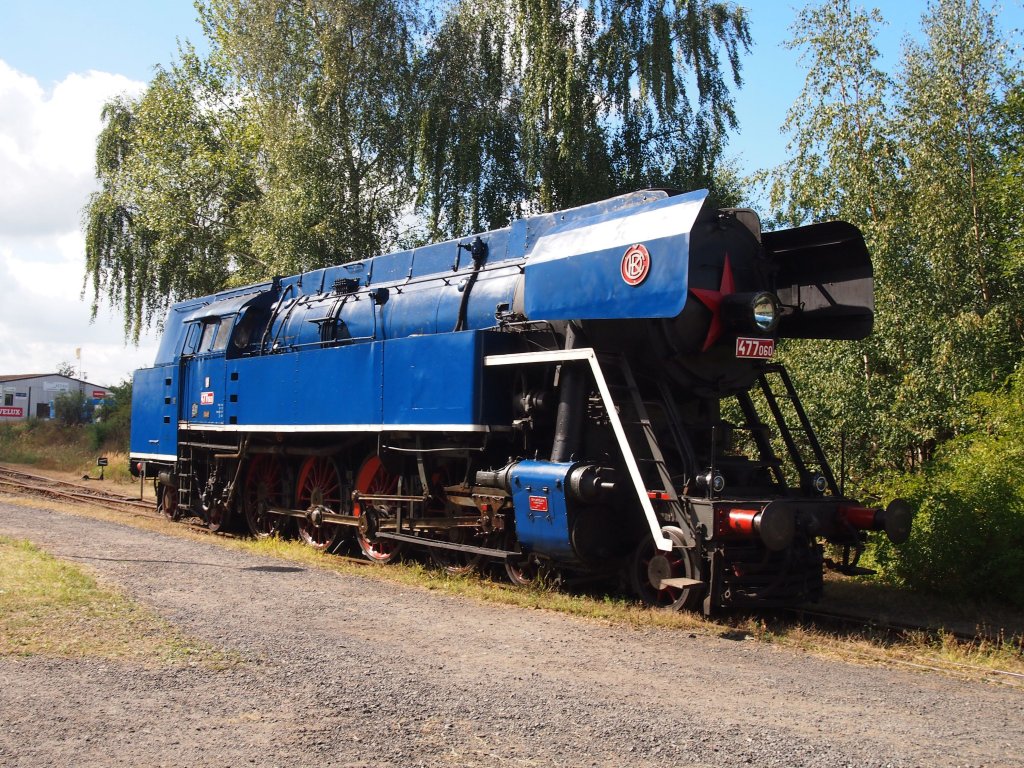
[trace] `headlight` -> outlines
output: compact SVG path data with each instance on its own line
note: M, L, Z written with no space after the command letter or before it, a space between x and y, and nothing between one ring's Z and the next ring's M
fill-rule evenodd
M704 489L709 490L713 493L718 494L722 492L725 488L726 484L725 478L717 471L712 472L709 468L704 474L698 476L697 481Z
M763 292L755 295L751 303L753 322L758 329L766 333L772 331L778 323L779 315L779 306L778 299L771 293Z
M723 297L721 305L723 320L728 327L740 332L750 332L762 334L771 334L778 324L782 313L779 300L773 293L765 291L757 292L738 292Z

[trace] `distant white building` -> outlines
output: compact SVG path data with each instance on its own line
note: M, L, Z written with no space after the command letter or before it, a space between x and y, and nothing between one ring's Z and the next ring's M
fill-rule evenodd
M78 379L55 373L41 374L0 375L0 388L4 400L0 406L0 422L22 421L30 417L49 419L55 417L55 400L60 394L72 392L82 392L87 403L91 403L93 407L102 403L112 393L108 388Z

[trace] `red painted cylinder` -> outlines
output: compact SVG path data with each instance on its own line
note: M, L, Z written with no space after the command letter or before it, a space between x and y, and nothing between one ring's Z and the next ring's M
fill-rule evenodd
M760 513L760 509L739 509L735 508L729 510L727 515L724 518L726 532L737 535L748 536L754 535L754 519Z
M839 510L840 517L850 525L855 528L861 530L878 530L882 527L878 521L878 509L855 506L842 506Z

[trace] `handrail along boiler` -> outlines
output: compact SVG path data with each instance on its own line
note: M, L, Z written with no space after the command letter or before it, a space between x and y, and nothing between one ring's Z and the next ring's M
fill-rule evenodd
M525 581L541 567L586 575L625 570L640 597L654 603L683 608L789 604L817 597L822 587L823 541L843 547L842 569L853 571L869 530L883 530L896 543L908 537L912 512L899 499L883 509L864 506L843 494L784 369L771 360L777 338L860 339L870 333L873 320L872 264L859 230L843 221L763 233L753 211L709 206L707 193L647 190L561 212L524 218L501 230L287 277L177 304L170 309L155 365L135 373L131 447L132 467L158 479L160 509L170 516L198 515L216 529L236 511L256 536L294 530L310 544L324 549L349 536L372 561L389 562L406 546L419 546L452 571L467 570L483 560L502 561L513 580Z

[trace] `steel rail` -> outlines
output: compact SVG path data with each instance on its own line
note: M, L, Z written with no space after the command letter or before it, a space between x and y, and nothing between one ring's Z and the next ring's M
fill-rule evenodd
M84 492L82 486L72 482L36 475L0 465L0 492L9 489L24 491L46 498L56 498L81 503L87 503L114 511L154 520L181 523L191 530L210 535L214 535L229 539L244 538L228 531L211 531L200 518L180 518L175 521L168 517L157 513L154 501L144 501L133 498L125 498L109 492L95 493ZM362 558L333 553L333 556L347 562L371 566L376 564Z
M794 608L784 611L800 621L814 620L855 626L870 631L876 631L905 636L911 633L918 632L934 637L949 635L962 642L970 643L982 640L998 644L998 638L987 634L965 632L944 627L938 627L898 621L881 621L866 615L819 609ZM1003 676L1024 680L1024 673L944 660L944 664L976 672ZM907 666L929 669L940 669L925 664L896 659L889 660Z
M153 505L138 499L128 498L104 491L89 491L76 484L67 481L30 474L6 467L0 467L0 485L33 492L44 495L98 504L102 506L115 506L132 510L151 510Z

